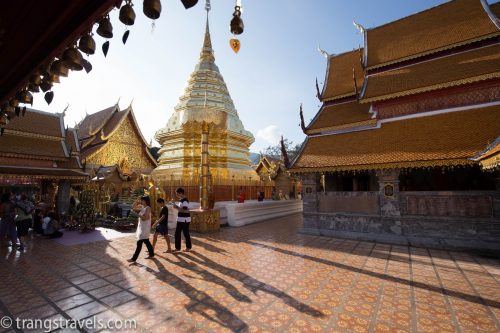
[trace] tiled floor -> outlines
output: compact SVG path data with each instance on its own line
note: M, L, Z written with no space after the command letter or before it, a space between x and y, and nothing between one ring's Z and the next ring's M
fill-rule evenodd
M12 252L6 247L0 248L0 317L29 318L65 318L136 319L139 331L168 332L500 332L500 261L461 252L381 244L298 234L302 216L292 216L239 228L223 228L220 233L206 235L194 234L193 252L174 255L162 253L167 248L160 238L155 260L145 260L146 252L141 255L137 265L129 266L125 261L135 250L134 236L67 247L50 240L34 237L24 254Z

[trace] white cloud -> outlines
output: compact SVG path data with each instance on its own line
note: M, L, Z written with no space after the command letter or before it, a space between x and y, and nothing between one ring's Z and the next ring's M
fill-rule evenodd
M274 125L270 125L262 129L259 129L257 133L257 138L259 138L265 141L270 144L274 145L278 143L282 134L278 127Z

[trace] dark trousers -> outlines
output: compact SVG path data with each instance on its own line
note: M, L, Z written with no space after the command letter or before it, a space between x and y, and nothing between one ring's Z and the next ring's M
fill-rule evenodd
M181 231L184 235L185 240L186 244L186 248L190 250L192 246L189 231L189 227L190 223L188 222L177 222L175 233L175 249L180 251L181 247Z
M132 260L136 261L141 251L143 242L145 244L149 253L149 256L152 257L154 256L154 251L149 239L140 239L142 240L138 240L137 243L136 250L132 258Z

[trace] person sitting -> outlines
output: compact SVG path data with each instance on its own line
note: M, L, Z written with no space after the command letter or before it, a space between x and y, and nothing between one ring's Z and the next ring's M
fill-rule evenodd
M244 203L244 202L246 198L245 192L244 192L242 187L240 187L239 193L237 197L237 202L240 203Z
M33 228L36 234L44 235L43 224L43 215L41 210L39 209L35 209L35 213L33 219Z
M43 224L42 226L44 231L44 235L49 237L50 238L58 238L62 236L63 236L63 234L59 229L59 224L56 218L56 216L54 212L49 212L47 216L43 219Z

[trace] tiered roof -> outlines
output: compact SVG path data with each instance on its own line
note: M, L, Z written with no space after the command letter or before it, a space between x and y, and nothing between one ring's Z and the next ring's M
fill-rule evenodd
M328 62L327 73L321 96L322 101L328 101L335 100L356 95L358 89L360 90L363 85L364 73L361 62L363 49L359 49L337 55L330 55Z
M54 178L81 179L89 176L82 171L77 150L74 155L71 144L76 144L75 137L76 133L64 129L64 113L49 113L31 109L27 109L24 116L16 117L12 119L5 130L4 134L0 139L0 174L29 176L41 178Z
M78 124L78 134L80 138L81 152L81 159L84 161L91 156L104 148L115 131L119 129L121 124L127 119L131 120L132 125L143 144L145 154L149 157L152 168L156 166L156 162L147 149L149 146L142 134L136 120L131 106L124 110L120 110L118 104L87 116Z
M364 70L358 71L355 66L356 82L363 82L363 86L356 95L352 68L354 64L362 64L354 51L335 56L330 56L327 69L327 78L321 98L324 103L316 116L304 131L308 137L290 171L308 172L459 165L470 164L493 157L498 158L495 146L488 155L482 151L500 135L500 107L498 102L446 110L421 110L421 113L382 120L377 119L377 109L382 101L392 99L398 104L398 98L481 81L500 82L500 20L493 15L500 13L500 2L489 6L484 0L455 0L405 18L365 31ZM419 95L421 99L432 98L428 95ZM483 103L494 101L495 97L491 97ZM483 157L477 157L481 151Z
M366 86L361 102L365 103L420 93L444 88L466 84L494 78L500 78L500 43L442 57L434 60L422 62L378 73L367 77Z
M401 19L366 31L367 36L367 48L365 49L366 65L368 69L380 67L420 57L466 44L500 35L499 29L488 14L486 0L454 0ZM497 4L492 10L497 11Z
M310 125L306 128L306 134L317 134L330 131L337 130L349 127L364 126L376 123L376 119L371 119L374 117L370 112L370 104L359 104L357 100L350 100L352 101L337 104L325 105L321 108L316 117L312 120Z
M303 150L293 166L293 172L308 172L417 167L428 167L448 165L465 165L473 163L472 159L500 134L500 105L484 108L446 113L387 122L381 123L381 128L333 135L313 136L307 138Z

